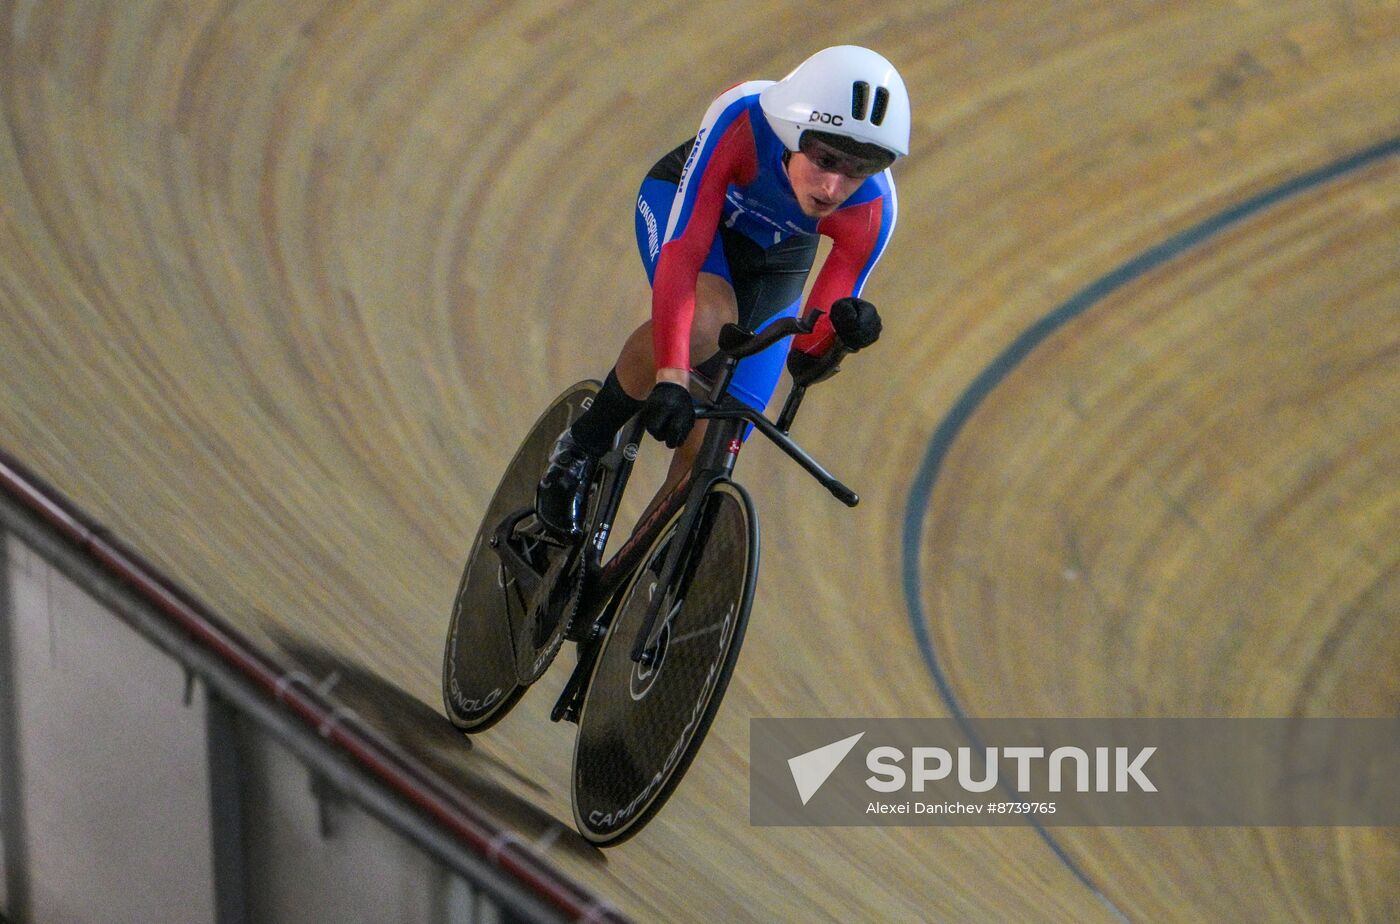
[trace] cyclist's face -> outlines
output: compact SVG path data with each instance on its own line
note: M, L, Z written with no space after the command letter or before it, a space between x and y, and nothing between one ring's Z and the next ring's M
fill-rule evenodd
M788 166L788 176L801 209L808 217L820 219L829 215L842 205L857 190L867 177L849 169L846 160L840 157L839 152L831 152L833 156L824 156L825 145L809 154L800 151L791 155Z

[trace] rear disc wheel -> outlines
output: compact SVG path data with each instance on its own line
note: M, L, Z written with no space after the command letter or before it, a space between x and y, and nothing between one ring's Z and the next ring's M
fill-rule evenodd
M526 675L537 677L544 670L536 661L543 652L535 652L526 659L518 655L513 633L520 615L510 613L512 580L490 543L495 528L514 511L533 506L535 488L548 463L549 454L557 437L590 406L601 384L588 379L563 391L536 421L506 469L486 510L470 550L454 599L447 635L443 663L443 697L447 716L457 728L469 732L483 731L504 717L529 687L516 671L522 659L532 664ZM551 632L544 667L559 647Z

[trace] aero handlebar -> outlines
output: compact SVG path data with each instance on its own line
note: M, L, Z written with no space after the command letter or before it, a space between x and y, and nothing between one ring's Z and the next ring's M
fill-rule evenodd
M829 473L790 438L786 432L792 421L807 384L834 373L835 367L846 351L838 347L832 349L823 363L821 377L796 383L777 426L759 411L745 407L699 406L696 415L697 419L728 420L742 419L751 424L799 464L839 500L851 508L858 504L859 496ZM787 336L810 333L824 312L815 311L804 318L781 318L758 333L751 333L735 324L727 324L720 330L719 345L723 353L737 360L759 353Z
M741 359L758 353L787 336L810 333L824 312L814 311L805 318L781 318L757 333L751 333L736 324L728 323L722 327L718 340L721 351L737 359Z

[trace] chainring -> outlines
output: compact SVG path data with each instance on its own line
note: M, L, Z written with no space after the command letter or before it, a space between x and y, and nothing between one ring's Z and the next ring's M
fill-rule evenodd
M531 684L544 673L561 647L565 630L572 621L577 610L584 573L582 547L564 548L547 543L537 537L523 537L523 542L540 544L526 548L529 555L536 555L539 548L548 549L544 554L549 564L541 578L541 587L532 597L527 598L516 589L508 603L515 671L518 682L523 685Z
M517 680L522 685L532 684L549 668L578 614L586 571L586 542L565 546L540 534L529 535L517 533L525 557L533 558L542 553L549 564L541 578L541 586L532 599L527 599L517 591L508 607L512 629L511 637ZM598 472L593 483L586 522L593 523L600 501L602 472Z
M553 592L549 594L551 600L550 611L558 614L551 626L546 619L547 613L537 610L531 626L532 641L536 641L534 656L527 671L521 671L521 662L517 660L517 675L522 683L531 683L539 678L548 668L561 647L567 631L576 617L581 600L584 574L583 555L574 553L570 571L560 576Z

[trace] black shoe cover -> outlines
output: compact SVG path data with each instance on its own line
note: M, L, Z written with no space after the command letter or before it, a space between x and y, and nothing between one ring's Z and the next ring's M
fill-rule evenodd
M575 441L570 431L566 430L558 439L550 455L549 465L537 487L536 496L536 514L547 529L559 536L575 541L582 537L586 514L588 493L597 459Z

